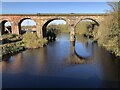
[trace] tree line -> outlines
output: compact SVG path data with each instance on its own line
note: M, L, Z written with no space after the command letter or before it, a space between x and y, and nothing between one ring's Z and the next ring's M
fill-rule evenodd
M32 25L34 26L21 26L21 29L24 30L28 29L29 30L33 30L31 29L36 28L36 25Z

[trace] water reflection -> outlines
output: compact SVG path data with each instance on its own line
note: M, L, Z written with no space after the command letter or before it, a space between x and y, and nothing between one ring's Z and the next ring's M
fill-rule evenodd
M100 47L99 48L96 44L94 47L94 57L93 55L95 62L94 60L94 64L96 67L96 71L99 73L97 73L99 77L100 78L107 81L120 81L119 79L120 77L120 73L119 75L120 69L120 62L116 63L115 64L115 60L111 54L107 52L104 48Z
M93 48L92 45L93 47L92 43L94 43L90 40L86 41L82 41L83 36L82 38L78 37L77 41L71 42L70 43L70 56L67 62L67 63L76 64L80 64L91 63L92 61L91 59L92 57Z
M70 55L67 57L66 62L68 64L80 64L87 63L88 59L87 61L88 57L85 57L77 53L76 49L75 48L75 42L70 42Z
M9 60L3 60L2 65L2 69L3 71L7 71L7 73L20 73L22 70L22 68L21 68L23 64L22 57L22 53L20 53L14 56L15 57L10 57Z
M114 59L111 54L110 54L102 48L97 46L97 44L93 43L89 40L83 40L82 37L77 37L78 40L74 43L70 43L68 38L70 38L68 34L63 34L59 36L58 36L56 42L49 43L49 45L43 48L30 50L27 50L23 52L6 59L6 60L1 62L2 64L3 83L3 87L29 87L33 88L38 87L77 87L98 87L119 87L118 83L120 76L119 71L120 73L119 65L120 67L120 63L115 63Z

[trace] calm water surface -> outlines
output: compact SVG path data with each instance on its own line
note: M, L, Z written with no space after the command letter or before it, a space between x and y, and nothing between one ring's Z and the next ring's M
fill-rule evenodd
M2 84L3 88L26 88L24 87L33 88L39 88L43 87L45 88L49 87L56 88L65 87L76 88L80 87L81 88L88 88L93 87L91 88L108 87L119 87L120 75L119 63L115 62L114 58L107 51L100 47L96 44L89 40L86 40L81 38L80 41L76 41L75 46L75 47L70 43L69 38L69 34L62 34L58 36L56 41L48 44L46 47L38 49L29 50L23 51L23 52L10 57L1 62L0 63L2 66L1 73L2 71ZM77 65L77 61L82 61L82 63ZM84 57L88 59L82 59L79 57Z

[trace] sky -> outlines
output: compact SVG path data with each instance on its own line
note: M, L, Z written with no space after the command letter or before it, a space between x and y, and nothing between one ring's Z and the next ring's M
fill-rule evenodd
M6 13L4 14L11 13L9 14L16 13L20 14L25 13L31 13L33 14L36 13L34 14L39 13L103 13L108 9L110 8L107 4L106 2L2 2L2 13Z
M104 2L2 2L2 14L30 14L45 13L104 13L111 8L106 4L108 3Z
M0 0L3 2L89 2L87 1L92 2L111 2L120 1L118 0Z

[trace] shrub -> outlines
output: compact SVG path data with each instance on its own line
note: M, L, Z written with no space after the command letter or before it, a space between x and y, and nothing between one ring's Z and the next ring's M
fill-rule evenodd
M120 21L120 16L118 15L118 11L115 10L115 11L110 12L110 15L105 17L105 18L101 24L99 29L98 32L98 44L102 45L103 46L108 50L111 51L111 52L116 54L116 56L120 56L120 48L119 50L120 45L119 43L120 39L119 41L120 33L119 25L118 25Z
M37 33L26 32L23 36L23 40L22 40L24 43L26 48L35 48L44 47L42 46L46 45L47 41L46 39L41 37L39 39L36 34Z
M11 34L4 34L6 35L2 35L0 38L2 42L2 44L10 43L15 42L23 40L22 39L21 35Z

